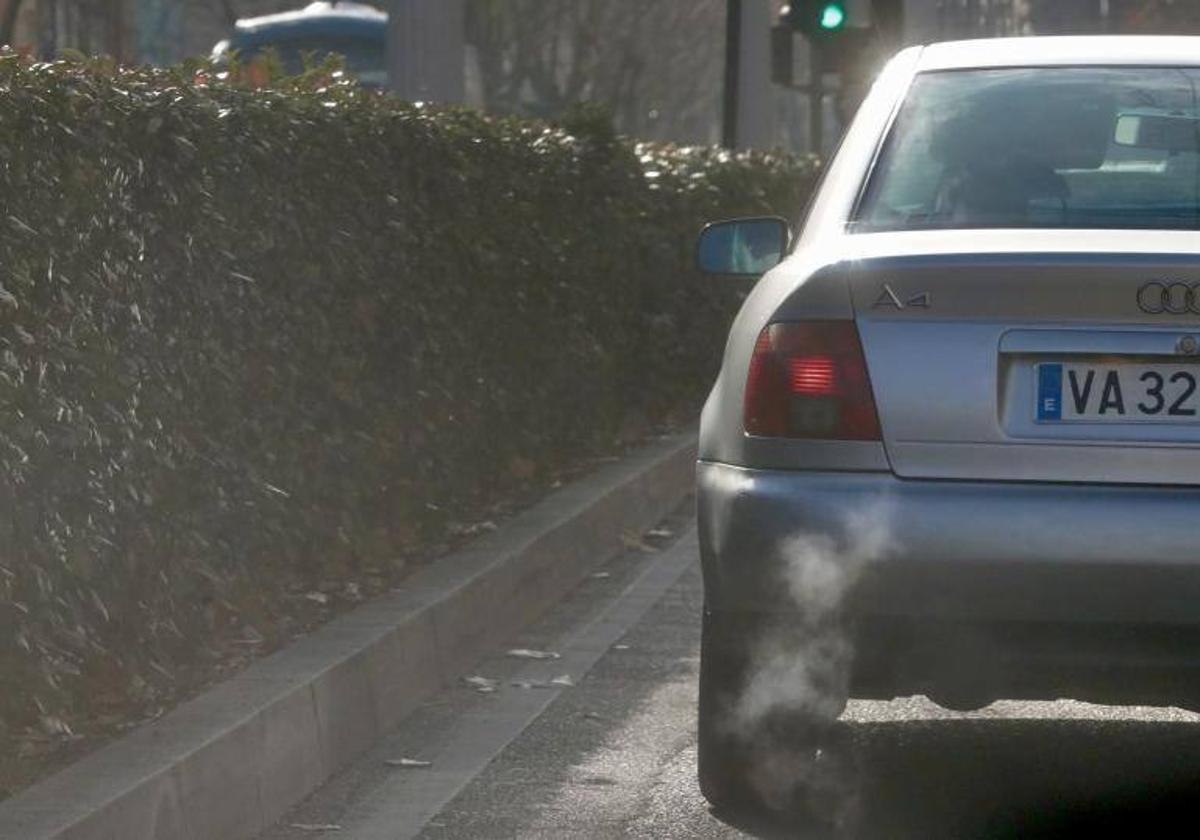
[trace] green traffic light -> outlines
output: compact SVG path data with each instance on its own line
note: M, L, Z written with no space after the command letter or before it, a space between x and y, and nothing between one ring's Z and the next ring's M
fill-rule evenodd
M821 12L819 23L821 28L828 31L840 29L845 24L846 18L846 13L843 4L835 2L831 2L824 5Z

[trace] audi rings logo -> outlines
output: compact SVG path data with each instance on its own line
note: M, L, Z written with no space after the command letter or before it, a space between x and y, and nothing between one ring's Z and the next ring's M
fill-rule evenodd
M1148 314L1173 314L1177 315L1190 314L1200 315L1200 283L1194 283L1151 281L1140 287L1137 296L1137 302L1140 310Z

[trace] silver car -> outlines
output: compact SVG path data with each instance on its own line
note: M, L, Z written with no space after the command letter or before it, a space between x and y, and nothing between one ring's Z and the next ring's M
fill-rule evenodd
M732 326L720 374L702 415L698 472L699 516L705 591L700 710L700 774L704 793L718 805L768 794L784 735L817 747L849 697L880 698L924 694L950 709L975 709L999 698L1059 698L1200 708L1200 38L1082 37L957 42L905 50L889 63L860 109L791 243L785 221L768 218L715 223L702 234L698 259L711 274L762 276Z

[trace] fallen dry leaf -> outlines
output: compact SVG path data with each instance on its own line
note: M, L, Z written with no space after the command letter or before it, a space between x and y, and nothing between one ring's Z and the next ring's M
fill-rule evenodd
M433 762L407 758L401 758L399 759L386 759L384 762L385 766L409 769L423 769L432 767Z
M557 652L526 649L511 649L506 652L506 657L517 659L540 660L556 660L562 657Z
M626 549L633 550L637 550L646 553L657 553L659 549L645 542L640 535L630 532L626 532L621 535L621 542Z

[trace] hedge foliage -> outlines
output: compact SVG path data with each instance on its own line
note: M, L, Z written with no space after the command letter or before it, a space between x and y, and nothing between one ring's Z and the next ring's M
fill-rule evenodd
M154 703L214 648L213 638L255 631L273 641L288 596L364 568L385 578L407 553L538 472L605 448L632 418L651 424L681 405L693 411L714 373L740 289L695 276L690 267L694 234L707 218L771 210L795 216L814 178L812 161L631 144L585 112L557 127L404 104L319 74L256 91L190 71L125 70L97 61L33 65L5 54L0 57L0 692L0 735L79 722L121 703Z

